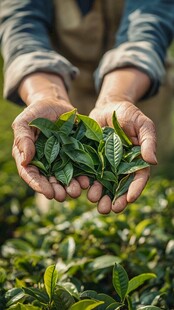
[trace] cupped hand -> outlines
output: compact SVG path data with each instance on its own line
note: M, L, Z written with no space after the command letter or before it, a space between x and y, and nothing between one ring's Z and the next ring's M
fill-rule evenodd
M105 103L105 105L99 105L91 111L90 116L96 120L102 127L107 126L112 126L112 116L114 111L116 111L117 118L122 128L130 139L134 145L141 145L141 154L143 159L150 164L157 164L156 153L156 137L155 128L153 122L138 109L135 105L127 101L123 102L119 102ZM133 180L127 192L116 200L114 204L112 204L111 199L106 195L102 197L102 185L96 181L90 188L88 192L88 199L93 202L98 202L98 211L101 213L106 214L110 212L111 210L117 213L122 211L126 208L127 204L135 201L139 197L143 190L149 178L150 174L150 168L144 168L144 169L137 171Z
M37 100L29 105L22 113L17 116L12 125L14 133L14 142L12 152L14 158L16 162L17 167L19 174L24 181L35 191L43 194L49 199L55 199L60 202L66 199L67 194L73 198L80 196L81 192L81 188L78 181L74 179L71 182L68 187L64 188L53 176L48 180L47 178L40 174L38 168L29 164L33 158L35 154L35 142L38 136L38 129L29 126L29 122L36 118L42 117L50 119L51 121L55 121L60 115L73 109L70 103L61 100L50 98L44 98L46 99Z

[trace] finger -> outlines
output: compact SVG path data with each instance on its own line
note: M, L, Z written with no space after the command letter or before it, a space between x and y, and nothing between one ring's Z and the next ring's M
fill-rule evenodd
M31 165L32 166L27 166L25 167L21 165L21 156L17 147L14 147L13 152L14 152L14 156L19 174L20 176L33 190L43 194L49 199L55 198L54 197L54 191L51 185L48 180L44 176L39 174L39 172L37 168Z
M50 176L49 181L51 184L54 190L54 199L60 202L61 202L65 201L66 197L66 192L63 186L57 181L55 177L51 177Z
M100 200L97 207L99 213L103 214L107 214L110 213L112 205L112 203L110 197L108 195L104 195Z
M112 204L112 211L116 213L119 213L123 211L126 207L128 203L127 198L127 194L125 194L117 198L114 204Z
M67 185L65 188L68 195L72 198L76 198L80 196L81 194L81 189L80 185L77 180L73 179L72 179L68 187Z
M33 158L35 154L35 146L33 142L30 138L28 138L25 136L21 137L18 137L18 140L14 140L14 145L12 150L12 154L15 159L15 154L17 153L13 151L17 146L19 153L19 154L21 158L21 165L25 166L29 164Z
M89 187L90 183L89 178L86 176L80 176L76 178L80 185L82 189L87 189Z
M127 201L129 202L133 202L139 197L143 190L146 185L150 175L150 168L148 167L149 168L145 168L136 172L135 176L129 187L127 195Z
M87 198L90 199L88 200L94 203L99 201L102 196L102 192L103 188L101 184L97 181L94 181L94 183L89 189L87 194Z
M13 123L12 127L14 131L14 146L16 146L21 154L22 158L22 164L25 165L26 165L31 161L35 154L35 144L34 146L35 138L35 131L34 129L29 127L27 122L23 121L24 122L18 122L17 120Z
M147 162L153 164L157 164L156 151L156 134L154 125L152 121L148 119L148 121L145 121L141 127L139 133L139 139L141 146L141 154L143 159Z

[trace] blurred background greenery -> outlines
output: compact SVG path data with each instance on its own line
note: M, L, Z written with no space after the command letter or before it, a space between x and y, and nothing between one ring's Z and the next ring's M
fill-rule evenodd
M23 207L28 199L32 195L32 191L28 187L20 178L18 175L15 163L12 157L11 152L13 140L13 135L11 125L14 119L22 110L22 108L3 99L3 76L2 72L3 62L0 56L0 113L1 117L0 126L0 244L8 237L12 235L14 229L19 223L22 212ZM3 228L6 227L6 229Z

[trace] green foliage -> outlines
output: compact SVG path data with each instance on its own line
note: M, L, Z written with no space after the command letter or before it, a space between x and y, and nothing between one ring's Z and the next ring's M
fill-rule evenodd
M30 163L39 168L41 173L48 177L53 176L64 185L68 186L74 176L87 175L93 180L97 180L101 182L103 186L103 195L108 194L113 201L118 197L126 192L133 178L133 173L150 165L140 158L140 147L134 147L119 125L114 112L113 117L113 123L114 129L109 127L102 129L96 121L85 115L76 114L76 109L64 114L54 123L47 119L39 118L32 121L30 125L40 130L40 134L36 142L36 153L34 158Z
M23 305L37 307L41 309L66 309L76 305L79 301L90 300L104 303L97 306L93 304L98 310L127 309L138 310L142 308L153 309L157 308L169 310L173 309L174 277L173 259L174 249L173 232L174 224L173 220L174 184L166 180L155 179L150 181L144 193L136 204L130 205L124 213L116 215L112 214L105 216L98 214L93 204L87 202L85 194L78 199L59 204L52 202L47 213L43 213L34 205L25 206L20 226L15 229L14 238L6 241L1 247L0 270L0 302L3 306L2 309L23 309Z

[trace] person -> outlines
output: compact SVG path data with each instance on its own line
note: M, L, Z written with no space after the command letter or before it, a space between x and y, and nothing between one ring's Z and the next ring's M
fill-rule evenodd
M98 204L98 211L105 214L111 211L120 212L130 203L136 200L143 190L150 175L150 169L146 168L135 173L135 177L129 188L127 193L118 198L113 206L109 196L102 197L102 185L96 181L90 187L88 177L82 176L72 180L68 187L63 187L53 176L48 180L42 175L40 175L37 168L29 165L35 153L36 131L27 124L32 120L39 117L44 117L54 121L63 113L77 107L79 111L90 116L99 122L101 126L111 125L112 114L115 110L119 123L134 144L141 146L142 159L153 165L157 163L156 154L156 135L154 123L136 105L139 100L151 97L157 93L165 74L165 59L167 49L172 41L173 36L174 2L165 0L153 0L153 7L151 0L126 0L123 6L123 1L110 1L95 0L91 1L31 0L22 1L18 0L1 0L1 21L0 32L2 52L4 60L4 97L11 101L28 106L23 111L13 122L14 138L13 153L19 174L29 186L49 199L54 199L60 202L65 200L67 195L73 198L79 197L83 189L88 189L87 196L89 200Z

